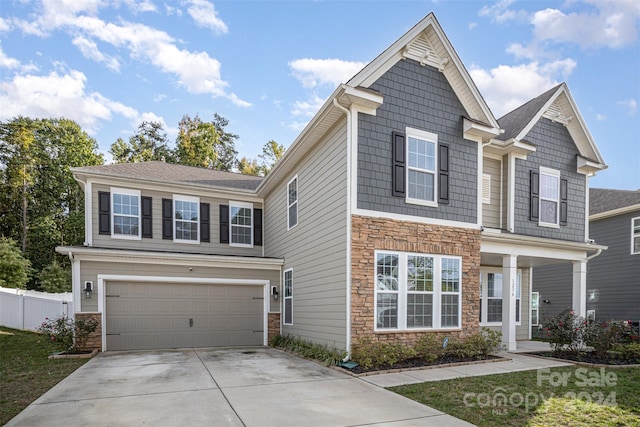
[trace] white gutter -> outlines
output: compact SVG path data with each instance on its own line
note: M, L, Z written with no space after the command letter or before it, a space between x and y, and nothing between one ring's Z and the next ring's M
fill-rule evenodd
M350 111L341 105L334 96L333 101L334 106L346 114L347 122L347 130L346 134L347 138L347 212L346 231L347 235L346 242L346 301L346 350L347 354L343 361L349 361L351 354L351 266L351 180L351 147L352 143L351 132L352 115Z
M601 254L603 250L601 249L597 249L595 253L587 257L586 260L589 261L597 257Z

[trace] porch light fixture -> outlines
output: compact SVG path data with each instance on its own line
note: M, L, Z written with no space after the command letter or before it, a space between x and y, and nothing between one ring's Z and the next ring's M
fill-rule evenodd
M90 299L92 294L92 282L90 281L86 281L84 290L85 296L86 299Z
M277 300L278 298L279 293L278 292L277 286L272 286L271 292L274 299Z

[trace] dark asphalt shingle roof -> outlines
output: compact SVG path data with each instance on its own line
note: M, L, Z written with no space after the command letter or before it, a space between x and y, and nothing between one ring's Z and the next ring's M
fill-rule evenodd
M516 136L525 128L544 105L558 89L561 85L561 84L552 88L535 98L531 100L500 118L498 122L501 128L504 129L504 133L498 136L497 139L506 141Z
M160 161L150 161L152 162L129 163L113 164L72 168L73 172L80 172L119 177L130 178L136 180L147 180L181 184L194 184L208 186L247 190L256 190L263 178L243 174L175 164L167 163Z
M589 205L590 203L589 214L592 215L610 211L638 204L640 204L640 190L618 190L594 188L590 188L589 193Z

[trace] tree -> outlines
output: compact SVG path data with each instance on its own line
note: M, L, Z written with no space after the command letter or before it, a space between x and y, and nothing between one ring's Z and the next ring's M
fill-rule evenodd
M193 119L188 115L184 115L179 124L179 132L177 137L175 154L177 163L193 166L229 171L233 169L237 162L237 152L235 148L235 141L239 136L226 132L225 128L228 124L228 120L215 113L213 122L203 122L197 113Z
M52 262L56 256L54 250L57 245L79 245L84 241L84 195L68 168L102 164L104 159L97 152L97 143L74 122L66 119L34 119L18 117L5 122L0 122L0 223L0 234L21 242L24 256L30 260L35 271L39 271ZM36 281L32 279L28 286L34 287Z
M69 292L72 290L71 281L72 278L70 269L65 268L62 266L54 258L54 261L43 269L38 276L39 282L39 288L41 291L53 293Z
M2 237L0 237L0 286L12 288L25 289L29 278L30 262L24 258L20 249L14 240Z
M129 163L159 160L164 160L169 162L173 160L173 152L168 146L168 139L161 123L157 122L143 121L138 127L137 131L131 136L127 142L119 138L112 144L109 151L112 155L115 163Z
M257 160L244 157L238 162L238 171L243 174L249 175L260 176L264 177L269 173L275 164L284 154L285 148L273 140L271 140L263 146L262 153L258 156L261 161L259 164Z

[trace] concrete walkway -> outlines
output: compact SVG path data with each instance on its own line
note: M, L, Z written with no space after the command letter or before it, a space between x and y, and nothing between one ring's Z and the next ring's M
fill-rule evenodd
M100 354L43 395L7 424L11 427L34 426L58 427L81 426L257 426L392 426L397 427L420 426L472 426L466 422L388 391L385 387L471 376L564 366L571 364L511 353L503 354L509 361L371 375L357 378L275 349L261 347L248 349L198 349L137 352L110 352Z

